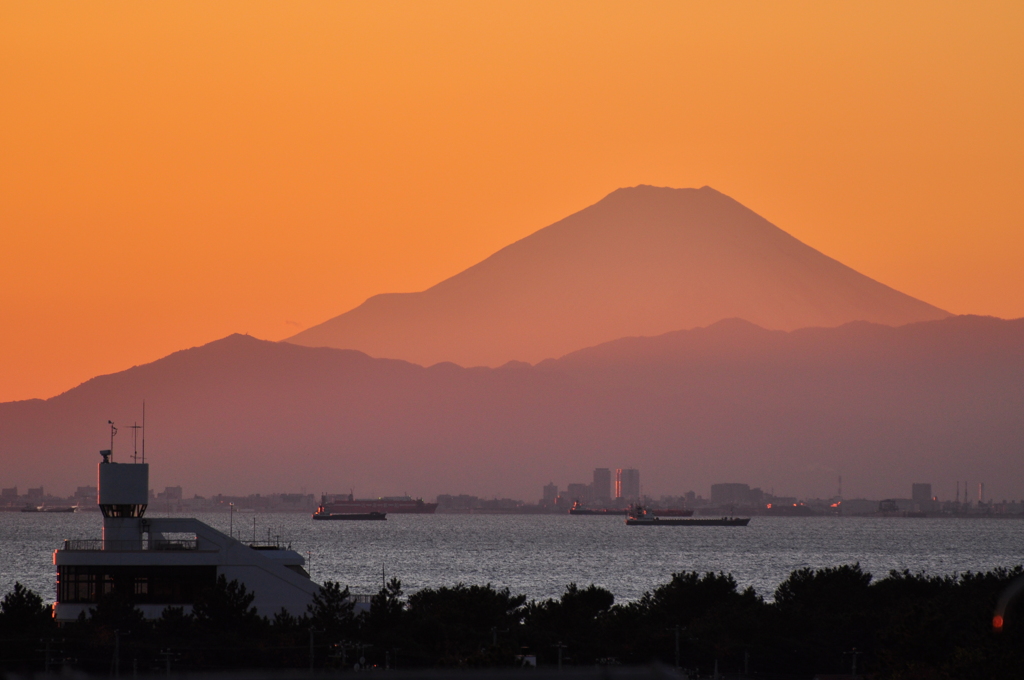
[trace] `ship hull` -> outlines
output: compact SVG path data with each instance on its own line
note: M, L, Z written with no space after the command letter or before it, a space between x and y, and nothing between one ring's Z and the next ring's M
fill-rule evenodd
M362 521L377 521L386 520L386 513L377 512L359 513L327 513L319 512L312 515L312 519L317 520L339 520Z
M693 518L665 519L654 517L656 518L627 519L626 524L632 526L747 526L751 518Z
M570 509L568 514L575 515L607 515L620 516L628 514L626 510L600 509Z

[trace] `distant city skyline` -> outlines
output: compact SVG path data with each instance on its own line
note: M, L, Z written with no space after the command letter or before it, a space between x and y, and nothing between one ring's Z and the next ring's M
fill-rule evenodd
M618 491L603 497L599 495L610 477L611 468L594 468L592 483L569 483L563 488L552 482L544 485L539 499L518 499L495 496L478 496L467 492L437 494L435 499L441 506L441 512L476 509L483 512L527 508L534 505L556 512L565 512L577 501L587 508L620 507L642 499L692 508L723 508L732 511L771 508L773 503L797 504L810 502L823 513L830 502L840 499L835 496L797 495L776 495L741 482L723 482L711 484L709 496L690 490L652 496L641 492L635 496L630 495L639 481L639 469L615 468ZM914 482L908 485L909 493L877 498L862 496L840 498L847 515L871 514L886 502L894 502L893 509L911 512L936 512L948 507L970 507L986 505L996 513L1024 513L1024 499L986 497L984 483L970 484L965 481L956 485L955 497L944 497L932 494L932 483ZM305 512L315 507L320 496L309 493L272 492L268 493L189 495L179 486L168 486L162 490L150 489L150 503L154 511L225 510L229 505L268 512ZM47 493L44 487L28 487L20 494L18 487L0 487L0 509L17 510L34 505L74 505L80 509L93 510L98 487L84 484L67 496Z
M665 493L647 494L640 484L640 470L631 468L614 468L616 477L612 478L612 468L594 468L591 483L569 482L561 486L553 481L543 485L539 498L541 502L553 501L560 496L569 500L598 501L628 500L646 496L654 498L667 497L681 497L689 493L715 504L744 503L750 491L773 496L774 486L768 490L741 482L716 482L703 486L680 488ZM891 497L917 501L936 499L940 501L973 502L1016 501L1017 497L998 498L985 492L985 482L971 482L967 480L954 480L950 485L951 493L932 493L935 486L930 482L911 482L907 484L908 493L891 495ZM4 486L0 479L0 505L42 498L95 500L97 487L93 485L81 485L68 492L51 492L46 484L32 487ZM186 492L187 487L181 484L150 489L150 497L155 501L186 500L196 496L206 499L220 496L229 497L269 496L304 497L319 497L319 492L271 490L226 493L220 492L206 495ZM874 498L881 500L883 496L867 494L845 495L805 493L780 493L779 496L806 499L824 499L840 497L845 499ZM502 498L504 494L481 494L473 489L449 490L430 496L466 496L490 500ZM359 498L396 497L396 494L356 494ZM334 494L343 492L335 489L323 493ZM522 502L531 503L536 501L525 497ZM609 488L609 493L602 495L603 488Z

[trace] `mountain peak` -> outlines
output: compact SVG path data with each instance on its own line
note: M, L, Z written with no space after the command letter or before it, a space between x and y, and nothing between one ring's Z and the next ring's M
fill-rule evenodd
M422 292L373 296L359 307L288 339L297 344L357 349L374 356L405 359L425 366L449 360L462 365L499 366L513 359L533 363L621 337L658 335L669 331L707 326L725 318L740 318L768 329L790 330L808 326L837 326L857 319L891 325L946 317L948 313L880 284L804 244L728 196L710 187L682 189L640 185L616 189L602 200L504 248L474 266Z
M612 198L623 198L655 201L674 198L721 197L729 198L724 194L707 185L699 188L679 188L642 184L619 188L606 195L599 203Z

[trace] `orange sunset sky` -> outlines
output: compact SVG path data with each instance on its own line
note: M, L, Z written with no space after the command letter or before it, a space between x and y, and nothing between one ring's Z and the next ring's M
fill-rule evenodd
M277 341L345 311L377 292L422 290L623 185L714 186L803 241L873 278L954 313L1024 317L1024 2L919 3L281 2L44 3L7 1L0 11L0 401L52 396L98 374L113 372L238 331Z

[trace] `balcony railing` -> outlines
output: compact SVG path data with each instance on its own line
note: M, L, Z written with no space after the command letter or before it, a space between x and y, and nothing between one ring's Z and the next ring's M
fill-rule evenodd
M150 541L150 550L177 551L194 550L198 549L198 539L175 539L173 540L164 540Z
M156 551L183 551L198 550L198 539L146 540L139 541L111 540L105 542L101 539L65 539L62 550L71 551L111 551L130 552L151 550Z

